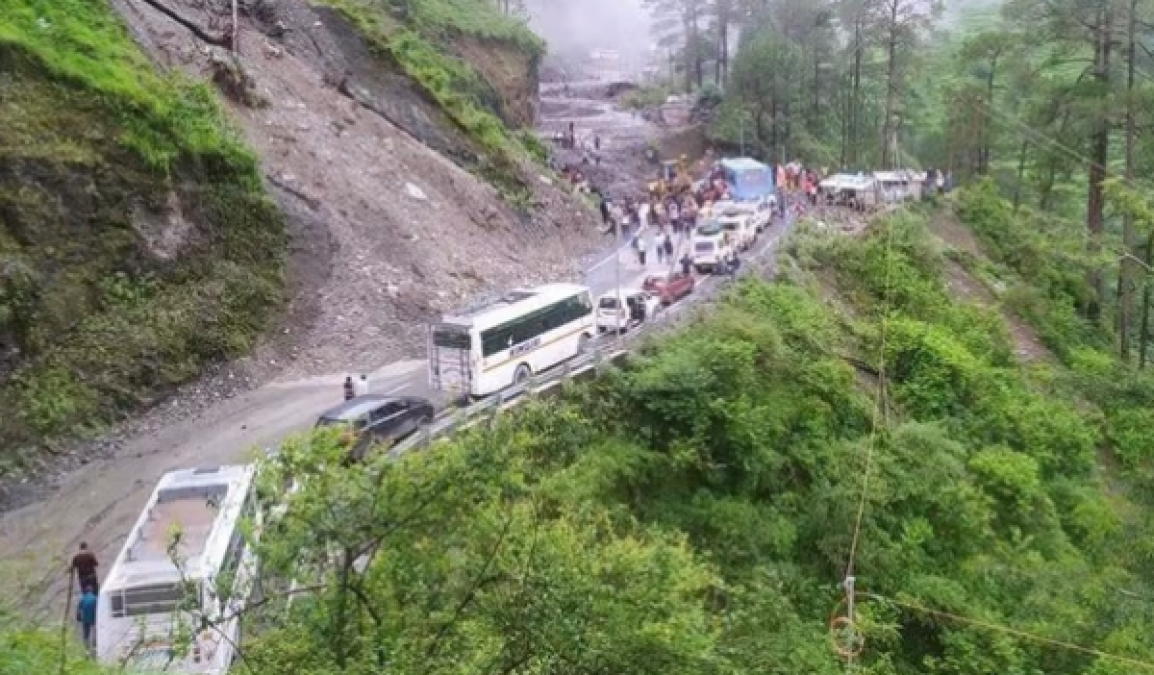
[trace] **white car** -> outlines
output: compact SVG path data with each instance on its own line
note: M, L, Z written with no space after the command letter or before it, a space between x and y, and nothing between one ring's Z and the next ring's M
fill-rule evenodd
M624 288L604 294L598 299L596 307L596 325L599 333L622 331L624 332L653 318L661 307L660 297L638 288Z

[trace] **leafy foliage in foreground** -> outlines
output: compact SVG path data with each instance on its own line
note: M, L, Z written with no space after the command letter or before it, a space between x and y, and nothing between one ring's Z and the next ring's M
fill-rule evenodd
M364 673L381 671L545 673L840 673L845 669L830 649L827 622L838 601L870 446L873 461L856 570L858 588L888 599L860 599L859 612L867 637L862 673L1122 673L1125 666L910 609L928 607L1141 659L1154 659L1148 636L1154 624L1150 575L1154 533L1135 501L1098 473L1095 451L1105 440L1093 405L1073 397L1059 372L1028 371L1016 365L1006 330L994 314L952 302L941 277L942 261L918 217L906 216L861 241L805 232L790 241L784 283L745 282L715 311L683 332L646 348L626 369L416 455L345 468L333 438L300 439L263 473L269 492L291 478L301 486L261 545L269 572L297 576L307 588L247 650L255 673ZM871 435L872 402L884 315L890 411L876 437ZM853 311L837 312L831 291Z

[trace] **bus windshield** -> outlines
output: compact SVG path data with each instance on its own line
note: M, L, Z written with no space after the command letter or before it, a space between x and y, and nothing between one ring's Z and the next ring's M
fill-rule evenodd
M738 177L737 181L743 193L761 195L773 192L773 183L770 177L768 170L759 168L741 171Z
M471 339L467 330L458 330L447 328L441 328L434 331L433 336L433 343L435 347L454 349L469 350L471 347Z

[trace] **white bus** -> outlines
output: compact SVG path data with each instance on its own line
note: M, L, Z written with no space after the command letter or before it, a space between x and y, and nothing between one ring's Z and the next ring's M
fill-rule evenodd
M440 324L433 326L429 333L428 363L431 387L437 390L482 397L526 380L532 375L549 369L581 353L596 333L593 304L589 288L583 285L558 283L512 291L496 302L453 315L446 315Z
M121 668L127 672L170 672L222 675L228 671L241 638L241 615L252 594L259 591L256 554L247 543L241 524L246 519L259 523L253 465L171 471L162 477L100 589L96 628L96 653L100 662Z

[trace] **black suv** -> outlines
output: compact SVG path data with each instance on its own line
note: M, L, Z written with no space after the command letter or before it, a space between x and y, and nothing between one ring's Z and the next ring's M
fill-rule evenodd
M434 406L428 400L417 397L394 397L369 394L351 399L321 415L317 422L316 427L341 426L347 427L349 432L348 441L353 459L361 459L369 447L375 443L400 441L415 432L423 425L431 422L435 416Z

